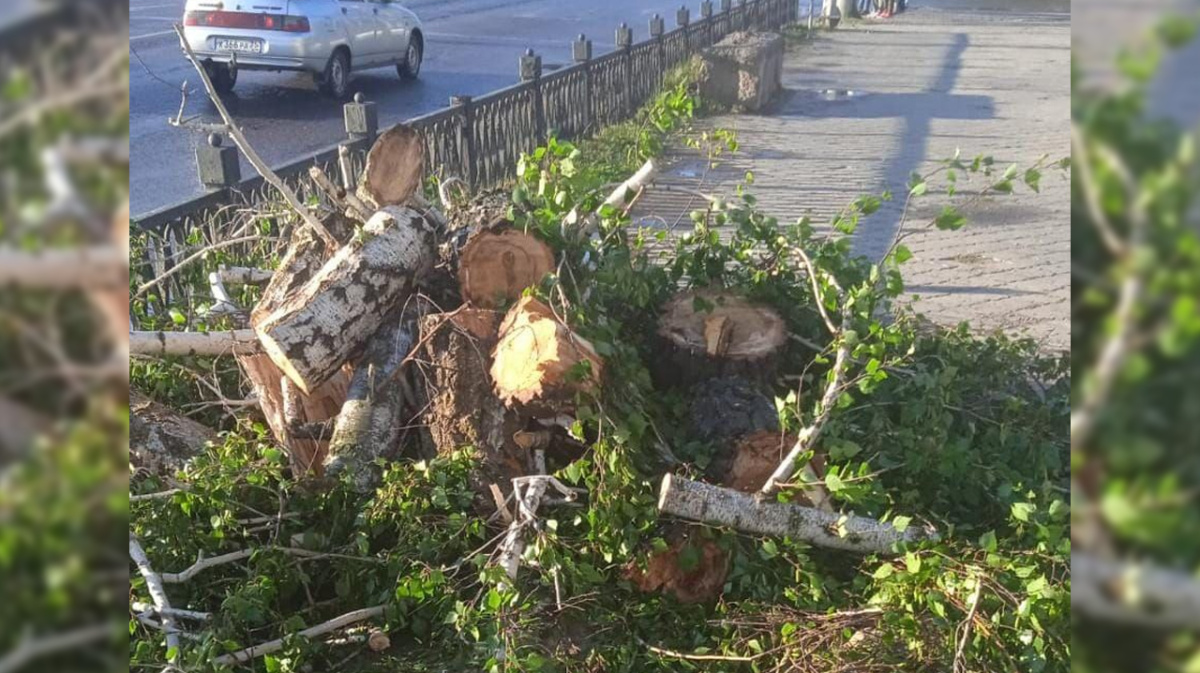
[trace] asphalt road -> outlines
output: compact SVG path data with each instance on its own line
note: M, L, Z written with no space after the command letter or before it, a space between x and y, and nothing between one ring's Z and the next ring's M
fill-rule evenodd
M357 73L352 87L379 105L381 125L394 123L446 106L451 95L479 95L517 82L519 57L529 46L542 55L545 69L570 62L570 41L582 32L593 39L595 56L611 50L616 26L624 20L633 28L635 42L647 38L649 18L656 12L665 16L671 28L680 0L412 0L406 3L424 22L427 49L420 79L413 83L401 82L392 67ZM198 77L181 52L171 26L183 16L184 0L130 0L131 81L130 85L131 207L134 214L143 214L202 193L196 177L194 149L203 139L203 133L171 127L166 121L179 111L181 82L187 80L192 91L200 90ZM319 94L307 74L242 72L234 93L225 101L258 152L272 165L280 165L323 149L345 138L340 104ZM200 94L191 95L185 115L199 115L199 121L218 121L214 107ZM243 176L254 175L250 167L243 164Z

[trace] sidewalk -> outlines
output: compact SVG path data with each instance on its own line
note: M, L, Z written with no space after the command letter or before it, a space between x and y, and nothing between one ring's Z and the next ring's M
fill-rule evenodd
M914 8L890 20L864 22L821 34L786 55L783 81L786 92L766 115L728 115L704 121L706 125L736 130L741 150L713 171L687 149L672 150L662 181L727 195L748 170L756 177L752 190L764 210L789 223L806 214L819 226L859 195L891 189L899 198L861 223L855 246L863 254L878 258L889 243L898 224L908 175L930 169L960 148L964 158L990 153L1002 168L1010 162L1028 166L1046 152L1056 159L1069 154L1071 25L1066 15L959 12ZM906 241L915 255L904 270L909 291L920 296L918 310L937 322L950 325L966 319L978 330L1001 329L1034 337L1049 351L1070 348L1070 184L1047 171L1040 194L993 197L967 213L972 223L962 231L918 233ZM679 193L651 192L640 202L634 216L660 216L669 223L697 206ZM936 197L926 197L908 220L914 225L941 209Z

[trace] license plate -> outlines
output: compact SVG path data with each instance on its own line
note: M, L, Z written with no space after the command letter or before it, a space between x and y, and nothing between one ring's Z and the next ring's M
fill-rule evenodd
M218 51L254 53L257 54L263 51L263 40L227 38L215 37L214 40L214 48Z

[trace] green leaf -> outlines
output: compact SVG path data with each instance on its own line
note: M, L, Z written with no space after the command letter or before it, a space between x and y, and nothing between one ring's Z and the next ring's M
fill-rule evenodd
M967 219L954 206L946 205L939 216L935 220L935 226L940 230L947 230L952 231L960 229L967 223Z
M907 246L903 244L900 244L896 246L893 254L895 262L898 264L903 264L912 258L913 254Z
M844 482L838 474L834 472L831 472L826 475L824 482L827 489L831 492L835 493L842 490L844 487Z
M899 532L905 532L911 524L912 518L907 516L896 516L892 522L894 529Z
M1030 515L1037 509L1035 504L1026 502L1012 503L1011 510L1012 516L1015 520L1028 523Z
M927 192L928 186L926 182L921 182L911 187L909 195L912 197L918 197L923 195Z
M980 547L989 552L996 552L998 547L996 532L989 530L980 537L979 542Z
M172 321L176 325L185 325L187 321L186 316L182 312L175 308L171 308L168 313Z
M920 572L922 565L922 559L913 552L907 552L905 558L905 564L907 572L911 574L916 574Z
M1027 186L1035 192L1040 192L1040 184L1041 172L1031 167L1030 169L1026 170L1024 176L1024 181Z
M885 579L893 575L895 571L895 567L890 563L883 563L873 574L873 579Z

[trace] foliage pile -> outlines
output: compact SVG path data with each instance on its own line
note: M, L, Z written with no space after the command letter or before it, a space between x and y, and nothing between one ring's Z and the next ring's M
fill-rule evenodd
M546 508L515 586L490 560L499 530L473 514L468 454L391 463L377 491L361 497L345 484L296 481L262 426L242 421L178 477L185 490L133 503L132 525L159 571L179 571L201 558L253 547L255 554L170 587L174 606L213 614L181 652L166 652L162 633L131 620L133 666L163 666L170 655L186 670L207 670L219 655L282 636L286 647L249 665L264 671L340 670L389 671L911 670L1064 671L1069 657L1068 431L1069 374L1065 358L1040 354L1033 342L933 327L893 303L904 290L899 268L912 255L900 240L879 262L851 256L849 238L890 195L864 196L847 207L821 236L811 222L782 223L757 209L750 175L734 197L692 214L692 228L683 234L634 226L618 208L603 208L599 235L583 242L563 234L563 220L598 207L605 183L625 177L672 133L688 138L713 156L737 148L732 135L691 129L698 103L683 80L670 86L634 122L577 145L554 139L521 160L509 210L513 222L551 244L564 264L535 291L606 358L603 392L580 399L572 434L590 445L587 453L555 476L588 492L585 504ZM705 545L716 545L732 559L721 597L715 604L690 604L637 589L628 574L668 544L655 505L658 480L666 469L698 477L715 447L688 439L686 406L679 394L656 389L647 370L658 307L681 286L734 287L780 311L793 335L774 390L782 426L793 431L812 422L837 349L848 348L852 362L820 443L827 456L825 483L838 508L907 525L935 524L943 537L885 556L850 557L788 539L761 539L702 526L688 526L691 541L677 556L684 570L701 562ZM1038 185L1042 167L997 169L989 156L948 160L930 176L914 176L905 199L940 192L960 203L974 181L978 193L1000 194ZM392 646L380 654L295 635L299 630L351 610L379 605ZM161 369L189 363L138 364L133 384L183 400ZM949 204L929 225L954 230L967 224L959 209ZM140 492L156 492L170 485L149 480L135 485ZM831 336L818 306L841 320ZM294 557L294 546L321 552L321 557ZM199 313L179 306L180 324ZM145 600L145 585L135 579L133 593ZM663 465L664 446L680 463Z
M1072 256L1073 260L1072 369L1080 384L1073 394L1072 459L1074 474L1072 515L1077 554L1108 559L1131 557L1176 573L1166 591L1177 596L1200 595L1194 572L1200 567L1200 514L1195 495L1200 487L1200 446L1189 419L1200 404L1194 382L1200 371L1200 246L1195 209L1199 171L1196 155L1197 134L1168 121L1149 118L1149 91L1163 56L1192 39L1199 20L1194 16L1165 19L1153 40L1123 55L1119 64L1127 85L1117 93L1089 91L1077 72L1073 103L1075 169L1073 175ZM1157 673L1200 670L1200 612L1165 607L1161 591L1143 595L1138 584L1139 573L1129 573L1130 581L1107 593L1115 611L1098 616L1095 603L1084 604L1075 636L1077 670L1085 673L1135 670Z

